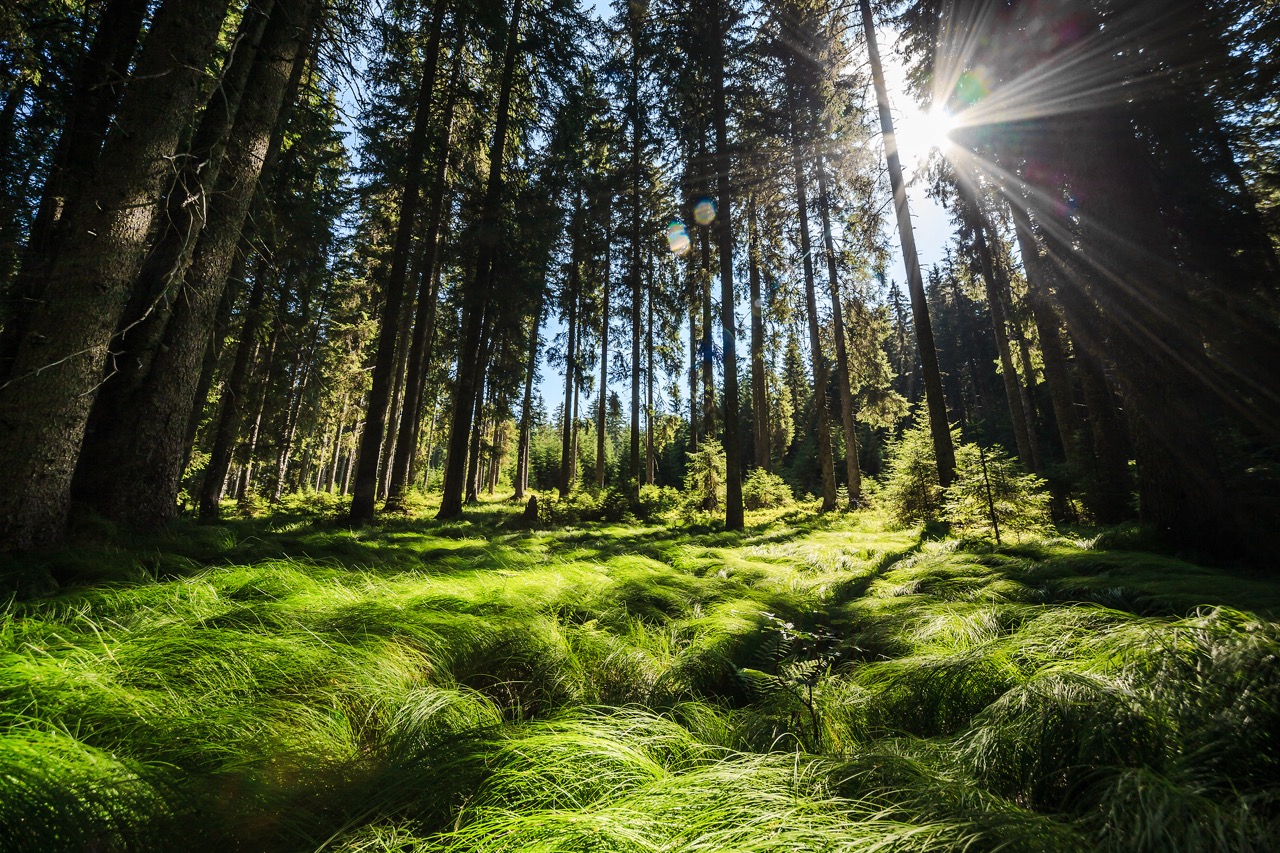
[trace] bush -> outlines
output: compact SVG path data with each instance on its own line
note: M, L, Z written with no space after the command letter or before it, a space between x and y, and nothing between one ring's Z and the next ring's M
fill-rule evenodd
M957 532L967 534L993 534L997 544L1001 543L1001 534L1011 532L1019 539L1028 534L1044 533L1052 529L1050 514L1050 496L1045 489L1045 481L1034 474L1022 474L1015 463L998 444L988 451L972 443L957 446L957 465L955 482L947 489L944 510L945 518Z
M680 498L679 492L673 488L668 486L661 487L651 484L646 484L641 486L639 494L639 501L634 513L640 520L653 520L674 508L678 505Z
M593 488L575 490L565 499L555 499L548 495L540 496L538 507L539 523L554 526L591 522L607 522L614 523L630 519L650 522L678 503L678 493L672 488L645 485L640 488L638 500L626 487L612 486L602 491Z
M895 523L906 526L940 520L943 509L944 497L938 478L937 465L926 411L922 408L918 412L913 424L905 430L900 438L889 446L883 487L878 496L879 505L886 510ZM958 443L958 430L952 429L953 442Z
M700 446L698 450L689 454L688 470L684 482L684 507L686 512L714 512L722 508L726 495L726 459L722 446L718 441L708 438Z
M744 505L746 509L755 510L790 506L794 501L794 496L790 487L782 478L760 467L750 472L742 486Z

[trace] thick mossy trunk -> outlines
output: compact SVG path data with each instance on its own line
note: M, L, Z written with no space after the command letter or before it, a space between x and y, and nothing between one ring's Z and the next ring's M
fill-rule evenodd
M90 459L76 474L83 479L83 494L94 496L91 504L106 516L131 526L149 528L175 517L185 449L186 429L195 400L201 364L257 183L268 156L297 64L303 61L319 2L310 0L292 5L280 4L268 23L229 138L222 167L210 198L206 226L195 248L182 289L146 377L134 397L134 402L113 425L106 440L111 449L109 467L102 458Z
M163 186L171 174L171 158L194 107L204 72L227 9L227 0L167 0L158 12L102 153L93 182L65 214L65 236L41 289L42 298L32 309L0 397L0 468L6 471L7 487L0 496L0 549L21 549L58 539L65 523L71 484L94 392L107 364L108 349L146 253Z

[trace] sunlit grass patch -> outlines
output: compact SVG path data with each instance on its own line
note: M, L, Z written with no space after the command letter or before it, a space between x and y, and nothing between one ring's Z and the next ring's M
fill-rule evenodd
M0 787L0 824L26 828L14 849L163 849L201 827L192 849L353 850L913 850L1274 849L1280 799L1280 629L1260 609L1279 595L1267 581L1139 552L1111 552L1060 537L1007 546L922 539L920 530L889 530L874 511L821 517L801 506L757 518L744 534L703 526L587 524L567 530L509 528L518 508L488 503L459 523L407 516L355 533L305 510L204 528L191 541L116 547L109 561L170 567L111 585L89 582L55 596L10 603L0 618Z

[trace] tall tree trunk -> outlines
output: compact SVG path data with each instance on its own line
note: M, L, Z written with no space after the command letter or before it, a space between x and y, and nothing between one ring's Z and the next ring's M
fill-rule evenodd
M18 276L9 295L12 307L0 332L0 381L8 377L19 343L25 334L29 310L42 296L45 278L59 254L60 220L76 201L75 197L91 185L111 117L124 92L128 69L136 52L148 0L110 0L104 5L90 48L78 66L65 122L28 235ZM12 94L7 105L16 108L21 99Z
M66 214L66 236L43 287L44 300L33 307L0 396L0 467L7 472L8 486L0 496L0 550L23 549L59 538L65 522L71 482L94 391L100 381L108 347L145 254L161 190L170 169L170 159L194 106L202 76L226 11L227 0L168 0L160 8L106 144L93 183Z
M1068 151L1067 171L1087 193L1081 208L1081 242L1096 249L1089 259L1102 265L1101 271L1081 268L1079 254L1064 246L1060 255L1076 265L1073 286L1085 288L1081 296L1097 304L1092 327L1104 333L1134 444L1142 520L1160 530L1170 542L1223 554L1238 552L1245 546L1233 495L1228 490L1220 469L1211 424L1216 407L1203 378L1212 375L1182 271L1177 266L1161 216L1158 190L1145 164L1146 144L1136 137L1126 113L1096 113L1081 129L1081 143Z
M973 248L979 260L999 358L1011 425L1014 432L1019 459L1025 469L1035 471L1027 418L1019 388L1020 381L1012 358L1004 306L996 276L992 251L987 238L987 224L976 196L962 179L960 184L973 232Z
M955 456L947 415L943 387L914 236L905 185L876 36L874 21L869 0L860 0L863 24L876 95L888 170L894 199L900 239L908 280L911 305L922 369L932 442L934 447L940 484L945 488L951 484L955 470Z
M827 264L829 289L832 306L834 332L837 361L836 370L846 451L846 465L849 507L856 508L861 502L861 476L859 466L859 446L856 429L844 319L844 307L839 288L835 249L830 217L830 202L824 158L819 153L816 164L819 184L819 206Z
M487 374L482 376L481 383L476 399L476 404L473 416L473 430L470 438L467 475L467 483L465 500L468 505L476 505L479 501L479 476L482 439L485 428L484 418L486 385L488 380Z
M231 464L236 438L240 429L243 394L247 392L251 358L263 320L262 305L265 293L267 260L260 255L254 275L254 281L244 313L244 318L232 368L223 384L222 398L209 459L199 493L199 514L202 519L214 519L218 518L222 487Z
M751 307L751 361L753 424L753 444L755 464L766 471L771 471L771 457L767 384L764 348L765 344L764 309L762 290L760 252L755 198L752 194L747 201L749 253L749 276Z
M393 375L396 358L398 324L403 302L410 252L420 199L432 99L439 54L446 0L435 0L430 34L416 106L413 126L408 139L405 180L380 323L377 351L372 376L372 385L364 432L361 437L361 449L350 515L352 524L367 524L374 518L381 448L386 432L386 417L395 380Z
M498 417L497 408L495 406L493 439L489 465L489 472L487 484L487 491L490 496L494 495L500 477L501 469L505 448L502 443L504 435L502 419Z
M726 531L742 530L744 525L739 428L739 402L737 372L735 297L733 275L733 240L731 210L732 194L731 180L732 160L727 138L728 112L724 80L725 40L728 36L729 11L725 0L717 0L717 36L715 40L711 82L719 185L719 209L717 213L721 294L721 317L724 387L724 446L726 458Z
M277 317L273 325L261 367L261 376L254 416L248 435L238 450L240 465L240 471L235 492L235 497L242 507L248 503L254 465L262 422L267 410L267 403L272 385L272 376L276 354L282 334L283 322Z
M347 419L349 401L345 391L342 397L342 406L336 427L336 437L334 441L334 450L332 462L328 473L324 490L329 494L333 493L337 481L340 461L342 455L344 432Z
M800 243L805 279L805 294L814 381L814 405L817 428L818 453L823 489L822 512L836 509L838 499L835 478L827 399L829 370L821 347L809 226L807 197L803 164L797 142L792 143L792 153L797 207L799 219Z
M631 329L631 398L629 462L627 487L637 499L641 472L640 416L641 386L642 272L640 266L640 237L638 230L634 235L633 267L631 273L632 280ZM638 195L634 202L639 205Z
M714 348L712 334L713 322L711 278L710 226L700 227L701 263L700 291L702 312L700 329L701 333L700 349L703 409L702 410L703 434L708 440L715 440L717 432L717 416L716 393L714 373Z
M539 338L545 290L545 284L539 288L538 306L531 323L523 402L519 428L519 438L517 454L517 469L514 487L514 497L518 500L523 498L528 486L530 443L531 445L533 383L537 368Z
M186 449L182 466L184 471L188 468L192 454L195 449L198 432L205 415L205 410L230 328L233 311L244 290L246 282L245 272L252 249L247 233L242 235L228 279L228 284L217 311L214 328L210 343L205 352L194 396L194 404L187 424L185 441Z
M1044 472L1044 466L1038 431L1040 416L1035 391L1037 385L1035 368L1031 356L1031 344L1026 327L1015 308L1007 274L1001 274L1002 296L1013 337L1018 345L1021 380L1019 389L1027 422L1032 454L1033 471Z
M577 347L577 327L579 300L579 266L577 241L580 235L574 233L575 245L573 251L568 285L569 289L568 300L569 311L566 344L565 365L565 390L562 428L561 463L559 490L562 499L568 495L574 482L572 453L573 435L575 428L573 407L575 384L577 373L576 366L578 358Z
M652 265L652 257L645 269L648 275L646 290L647 323L646 348L647 367L646 372L646 482L651 485L655 485L655 464L654 431L653 427L654 411L653 393L654 387L654 331Z
M1011 208L1028 287L1028 301L1039 340L1045 379L1068 470L1073 480L1079 484L1087 470L1081 446L1081 421L1075 406L1071 377L1061 335L1061 322L1055 314L1051 304L1052 290L1047 266L1040 257L1040 248L1024 209L1015 202Z
M286 483L286 478L298 429L298 424L315 364L315 358L323 323L327 298L326 293L314 315L309 296L303 299L300 318L302 329L310 326L311 330L306 346L297 354L294 364L289 396L285 408L286 417L278 447L275 486L271 501L276 504L282 499Z
M481 314L490 296L490 274L493 267L502 190L502 175L520 24L523 0L515 0L508 32L494 133L489 159L490 170L480 220L479 247L477 251L475 278L464 299L465 323L460 353L476 352L480 341ZM473 404L479 377L476 371L465 364L465 356L459 361L458 378L452 417L441 504L438 517L444 519L455 518L462 513L462 490L465 473L463 466Z
M419 271L419 287L412 339L408 359L410 373L407 382L404 404L405 417L401 417L395 457L392 462L385 510L399 510L403 505L404 496L412 477L412 468L419 441L427 378L431 368L438 301L440 244L444 207L448 189L447 174L452 135L452 128L459 87L466 37L460 32L456 43L436 152L436 165L425 241L426 259Z
M597 488L603 489L605 485L606 471L606 445L609 353L610 300L612 285L611 275L612 271L611 232L609 225L612 215L610 211L606 216L605 260L602 305L601 332L600 380L596 430L596 460L595 477Z
M247 8L236 35L233 49L216 88L210 95L195 134L181 157L176 158L177 174L167 194L166 209L160 220L159 237L150 248L122 319L120 335L113 341L114 365L95 402L89 428L91 435L98 420L115 423L122 407L127 408L149 373L151 362L164 334L193 252L204 226L209 194L216 185L228 137L255 60L274 0L256 0Z
M573 392L572 397L571 437L569 458L570 488L576 486L580 480L579 447L579 436L580 412L579 407L582 385L582 369L581 358L573 366L574 379L572 385ZM583 349L584 324L579 322L577 350Z
M269 21L245 89L253 95L241 101L209 207L207 225L195 249L182 292L152 360L151 368L130 405L103 439L113 461L109 466L82 466L76 475L84 494L93 496L90 503L105 515L130 526L153 527L174 517L185 451L185 428L194 405L200 363L209 341L255 188L278 131L284 100L299 63L306 61L306 48L319 4L316 0L305 0L292 5L281 4Z
M378 498L388 499L392 472L392 463L397 451L397 438L405 418L414 416L404 406L408 378L407 371L409 362L415 303L414 294L409 293L403 302L397 337L395 365L393 371L393 387L388 409L385 433L379 466Z
M699 403L697 391L698 383L698 351L697 312L692 285L694 281L691 262L689 268L690 299L689 306L689 328L690 358L688 375L690 416L689 445L689 453L696 452L700 435L700 424L698 415Z
M632 346L631 351L631 389L630 446L628 488L638 500L640 481L640 363L641 341L642 257L642 195L641 176L643 128L642 109L639 93L641 70L639 40L640 22L636 18L640 5L633 3L630 7L631 39L631 71L629 96L631 116L631 267L630 272L632 288L631 315Z
M131 432L133 415L172 316L173 304L183 285L185 274L204 226L209 194L215 187L228 136L272 7L272 0L260 0L249 5L236 35L233 50L216 89L211 93L196 131L183 156L175 158L178 174L168 190L165 211L159 222L159 236L149 251L123 315L120 331L111 344L112 361L92 406L77 472L73 480L73 496L111 514L115 511L100 504L103 480L115 480L122 428ZM198 420L203 399L196 399L184 436L183 469L195 437L190 425ZM226 287L220 299L214 318L229 318L237 294L235 287ZM214 335L202 358L201 379L214 351L221 348Z
M479 373L481 383L477 392L473 417L473 430L469 438L466 495L466 504L473 505L478 503L479 483L478 479L481 445L482 438L485 426L483 421L486 402L486 394L490 393L487 369L487 365L495 349L497 335L491 324L491 318L486 316L482 331L482 345L477 357L481 362Z
M1081 387L1088 418L1095 460L1092 481L1087 488L1090 495L1089 507L1097 522L1104 524L1116 524L1133 517L1131 506L1133 488L1127 455L1124 451L1126 429L1101 361L1077 345L1077 360L1080 370Z

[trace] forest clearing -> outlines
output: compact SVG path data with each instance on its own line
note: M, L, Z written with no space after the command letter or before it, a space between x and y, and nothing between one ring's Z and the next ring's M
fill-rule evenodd
M1280 851L1280 179L1280 3L1275 0L6 0L0 4L0 851L552 851L664 853L751 851Z
M1280 591L1270 578L1216 570L1134 549L1133 529L1087 539L1043 538L1000 547L887 529L880 514L820 515L816 505L750 513L743 533L700 524L608 523L529 531L512 504L485 504L462 522L429 521L421 515L353 533L299 504L277 515L210 528L185 525L146 542L65 552L53 569L135 579L9 607L1 636L0 843L7 850L557 851L990 850L1061 851L1274 850L1280 834L1276 808L1280 762Z

